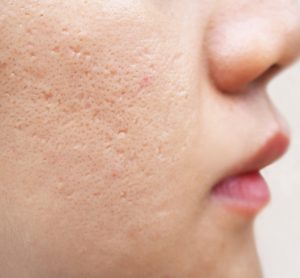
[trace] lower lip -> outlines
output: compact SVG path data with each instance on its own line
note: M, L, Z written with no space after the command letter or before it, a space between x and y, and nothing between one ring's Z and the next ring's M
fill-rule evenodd
M270 193L267 185L265 181L259 172L254 172L228 178L222 181L215 186L212 190L212 198L227 209L234 212L248 216L254 216L262 210L266 206L270 199Z

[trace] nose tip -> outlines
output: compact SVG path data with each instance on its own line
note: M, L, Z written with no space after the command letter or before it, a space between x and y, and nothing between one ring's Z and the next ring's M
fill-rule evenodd
M208 53L209 66L211 78L220 91L234 93L243 91L248 85L264 76L271 76L275 72L284 68L296 61L300 53L300 10L299 5L294 2L288 1L283 4L260 6L256 9L247 9L228 11L220 17L213 18L209 26L207 33L206 49ZM281 3L284 1L276 1Z

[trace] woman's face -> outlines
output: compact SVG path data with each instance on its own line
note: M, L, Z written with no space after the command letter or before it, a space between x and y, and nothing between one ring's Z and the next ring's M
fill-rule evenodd
M264 167L283 154L288 141L288 132L266 93L266 85L273 73L294 61L300 49L300 13L296 1L280 0L261 1L209 0L117 0L33 1L1 1L0 30L0 116L0 220L0 264L3 277L114 278L142 277L149 278L218 278L248 278L261 277L253 236L252 225L258 211L247 213L231 209L213 198L212 189L216 183L230 176Z

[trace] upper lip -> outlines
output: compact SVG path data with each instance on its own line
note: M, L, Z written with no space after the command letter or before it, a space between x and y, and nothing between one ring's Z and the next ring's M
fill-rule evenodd
M234 168L232 172L236 175L254 172L258 171L272 163L278 159L285 154L290 144L290 138L288 134L281 129L277 129L277 130L273 132L271 136L268 137L265 141L251 156L246 158L245 160L241 162Z

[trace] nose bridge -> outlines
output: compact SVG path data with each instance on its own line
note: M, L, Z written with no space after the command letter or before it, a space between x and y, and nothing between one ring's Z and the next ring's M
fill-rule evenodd
M296 60L300 53L300 9L298 4L293 1L281 2L264 7L261 5L256 8L244 8L240 10L228 11L222 14L222 17L214 19L208 30L207 41L207 48L211 77L218 87L223 91L233 92L240 91L250 83L258 78L275 65L279 67L284 67Z

